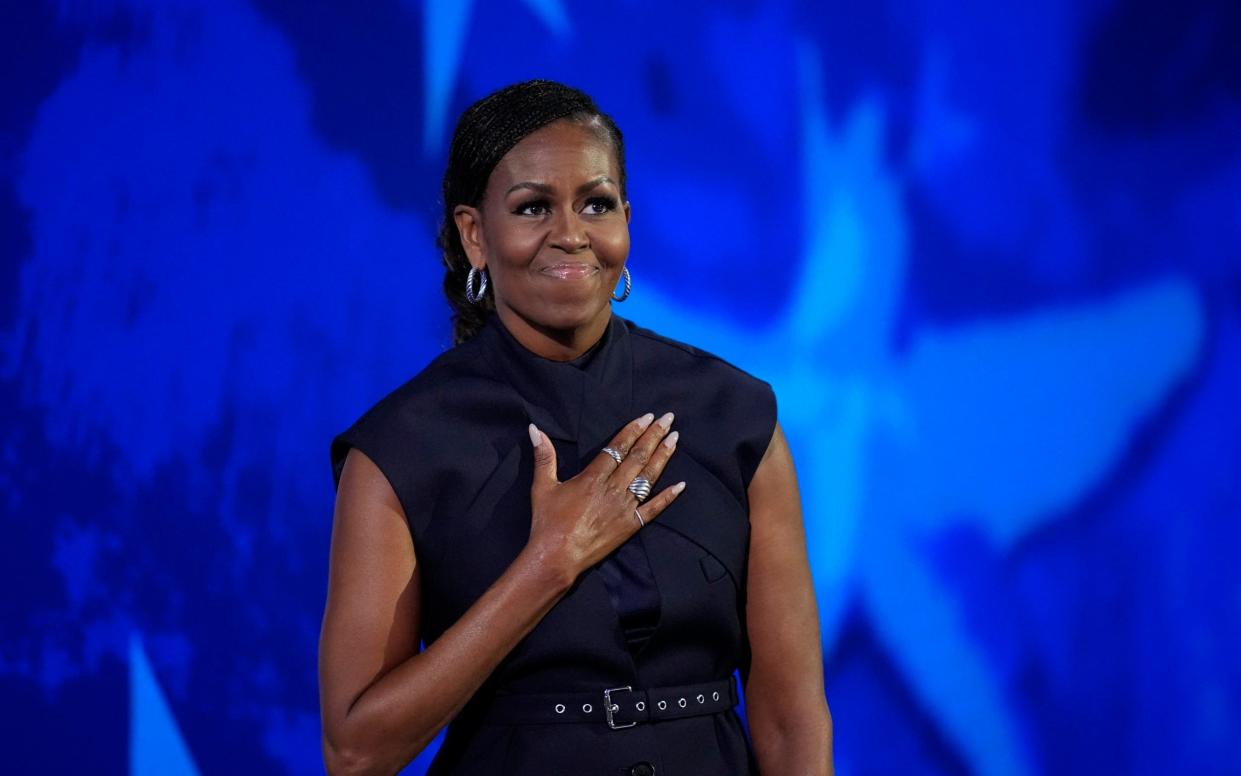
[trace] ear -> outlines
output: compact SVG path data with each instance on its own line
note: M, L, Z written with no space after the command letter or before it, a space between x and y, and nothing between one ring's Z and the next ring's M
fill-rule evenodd
M631 208L630 201L624 200L623 207L626 223L629 224L631 217Z
M482 270L486 267L481 219L481 212L477 208L466 205L459 205L454 208L453 216L463 248L470 263L475 269Z

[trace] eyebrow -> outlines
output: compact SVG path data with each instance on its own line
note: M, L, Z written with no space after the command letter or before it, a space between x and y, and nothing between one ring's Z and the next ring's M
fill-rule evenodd
M518 189L530 189L545 194L549 194L553 192L553 187L544 183L532 181L525 181L516 184L505 192L505 197ZM615 186L615 182L608 176L600 176L585 183L578 187L575 193L580 194L595 188L604 183L611 183Z

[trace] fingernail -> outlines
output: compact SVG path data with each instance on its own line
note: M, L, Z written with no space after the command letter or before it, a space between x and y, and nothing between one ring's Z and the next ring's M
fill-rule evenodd
M670 434L663 440L662 444L670 449L675 449L679 435L679 431L675 431Z
M673 493L678 494L683 491L686 486L686 481L681 481L672 487Z
M638 420L639 425L642 430L646 430L653 421L654 417L653 413L647 413Z
M529 423L528 430L532 444L536 448L540 445L542 440L541 433L533 423Z
M672 412L667 412L658 420L659 424L666 430L670 427L673 421L674 415Z

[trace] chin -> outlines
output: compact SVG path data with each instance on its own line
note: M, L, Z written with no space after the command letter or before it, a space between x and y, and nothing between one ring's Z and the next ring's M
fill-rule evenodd
M577 329L588 325L594 321L602 314L606 314L609 304L605 301L601 305L597 299L554 302L550 301L537 310L531 318L547 328L561 330Z

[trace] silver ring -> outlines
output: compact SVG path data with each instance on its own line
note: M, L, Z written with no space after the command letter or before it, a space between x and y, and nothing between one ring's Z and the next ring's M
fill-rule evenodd
M621 464L623 460L622 454L610 447L604 447L602 451L610 456L617 464Z
M649 480L644 477L638 476L628 485L628 490L638 498L639 503L644 502L649 496L651 492L651 484Z
M644 527L645 522L637 508L635 508L634 513L640 523L640 527Z

